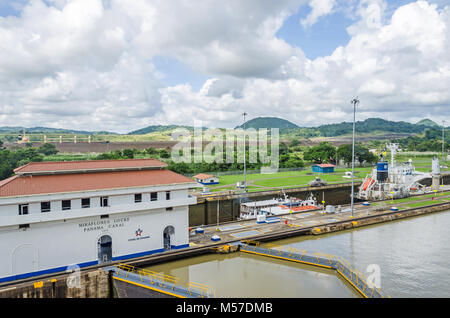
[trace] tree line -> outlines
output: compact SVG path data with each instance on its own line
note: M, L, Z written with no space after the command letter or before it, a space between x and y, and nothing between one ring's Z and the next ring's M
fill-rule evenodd
M398 143L402 149L409 151L416 151L420 152L431 151L438 152L442 151L442 130L434 128L425 131L424 136L410 136L405 138L397 139L393 140L393 142ZM449 146L450 142L450 132L444 133L444 151L447 152L450 148Z
M334 147L331 143L327 142L321 142L319 145L310 147L304 152L304 160L319 164L327 163L336 164L342 160L346 164L350 164L352 161L352 144L344 144L338 147ZM372 153L365 147L360 144L355 144L355 162L359 162L360 164L367 163L374 163L378 161L378 157Z
M17 148L9 149L5 149L1 146L4 144L0 140L0 180L10 177L14 174L14 169L18 167L26 164L30 162L38 162L43 161L45 156L56 154L58 151L54 145L49 143L36 147Z
M169 149L162 149L148 148L143 150L129 149L117 150L99 154L88 158L95 160L114 160L140 158L154 158L168 163L168 169L181 174L194 174L202 172L217 172L243 170L244 164L238 162L236 148L234 153L235 159L233 163L227 163L224 156L223 162L206 162L203 158L201 162L176 162L171 159L171 153ZM305 161L318 164L323 163L331 163L335 164L342 160L346 165L352 162L352 149L351 144L345 144L335 148L330 142L323 142L318 145L309 147L303 146L295 139L289 146L282 142L279 144L279 168L300 168L305 166ZM10 177L14 174L14 169L30 162L37 162L50 159L45 156L51 156L59 153L54 144L47 143L35 148L28 144L25 148L16 147L9 149L4 149L0 140L0 180ZM355 160L360 163L375 163L379 158L363 146L358 143L355 147ZM246 168L250 170L257 170L268 164L261 161L258 155L256 162L251 162L249 150L246 151ZM69 156L63 160L79 160L79 158L73 159ZM191 149L191 154L194 155L195 150ZM267 155L270 156L270 146ZM61 160L57 156L55 160Z

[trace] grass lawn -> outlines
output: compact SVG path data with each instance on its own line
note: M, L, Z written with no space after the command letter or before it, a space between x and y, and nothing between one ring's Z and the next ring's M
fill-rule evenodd
M62 153L57 153L59 154L45 156L42 161L73 161L86 160L93 159L97 154L84 153L80 154Z
M402 208L414 208L421 207L425 206L430 205L441 203L445 203L450 201L450 199L448 198L443 198L441 199L431 200L420 202L412 203L408 204Z
M258 180L268 178L281 178L288 177L305 175L307 171L288 171L284 172L280 172L272 174L247 174L247 181L254 180ZM220 176L220 180L219 185L234 184L245 179L243 174L238 174L240 175L232 175Z
M324 180L329 184L351 182L351 178L343 178L344 172L347 171L351 171L351 168L346 168L342 169L336 169L334 174L323 174L313 173L309 168L301 171L294 171L280 172L272 174L247 174L248 190L250 192L263 191L268 190L268 188L294 188L300 186L305 186L317 176ZM240 181L243 181L244 177L242 173L239 175L220 176L220 181L218 185L214 185L208 186L211 192L234 190L236 190L235 184ZM360 181L371 171L372 167L365 167L361 168L355 168L355 180Z
M399 153L395 158L397 163L406 162L410 159L412 159L413 164L416 168L417 171L426 172L430 172L431 170L432 160L435 155L426 155L422 156L420 155L416 156L412 155L407 155ZM440 159L439 160L441 165L444 165L449 166L450 164L447 160L442 161L442 158L440 154L436 156ZM450 169L450 168L445 168L440 170L444 171L449 171ZM390 159L388 159L388 160L390 164Z
M423 204L425 205L430 204L439 200L448 200L448 198L441 198L441 197L446 195L450 195L450 192L439 192L435 194L429 194L421 196L411 197L399 199L391 200L383 202L373 203L374 206L386 204L386 203L393 204L400 204L410 202L412 203L407 205L409 206L420 203L422 202L415 202L418 201L422 200L425 198L431 198L435 196L436 200L426 200L427 204ZM421 206L423 205L419 205L417 206Z
M351 171L352 168L336 169L334 174L324 174L312 173L311 168L300 171L293 171L279 172L272 174L247 174L247 181L255 181L253 184L268 187L278 187L283 186L304 185L311 181L317 176L318 176L328 182L350 182L352 179L344 178L342 177L345 171ZM243 181L244 177L243 173L238 175L232 175L220 176L220 181L218 185L209 187L213 189L217 187L231 184L235 184L240 181ZM371 170L370 166L362 168L355 168L355 173L356 177L364 178Z
M314 180L316 175L312 175L310 176L302 176L287 178L278 178L256 181L255 184L267 187L277 187L286 186L301 185L305 185ZM321 174L320 177L323 180L329 183L331 182L338 183L349 182L352 180L344 177L343 179L342 174ZM359 178L355 178L355 180L360 180Z

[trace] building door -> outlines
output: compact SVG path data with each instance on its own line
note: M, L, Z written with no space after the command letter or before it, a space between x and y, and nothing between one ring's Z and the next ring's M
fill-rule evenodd
M21 274L33 272L37 270L37 254L35 248L30 244L19 245L14 251L13 254L13 273L17 275L17 274Z
M163 234L164 250L170 250L171 248L171 237L173 237L175 230L173 226L167 226L164 230Z
M108 235L102 235L98 240L98 244L97 242L98 248L98 259L99 263L104 263L112 261L112 238Z

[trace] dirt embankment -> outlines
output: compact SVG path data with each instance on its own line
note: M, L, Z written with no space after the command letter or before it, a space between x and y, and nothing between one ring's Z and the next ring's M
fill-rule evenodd
M180 141L156 141L134 142L110 142L106 141L98 142L89 142L84 141L75 143L73 142L51 142L55 145L59 152L66 153L102 153L116 150L133 149L143 150L149 148L163 149L162 148L170 149ZM335 146L339 146L343 144L348 144L352 142L352 137L342 136L344 137L320 137L308 139L299 139L301 145L306 146L311 146L318 145L320 142L327 141ZM391 134L369 136L357 136L356 139L359 142L364 142L372 140L382 140L398 138L403 138L409 136L410 134L393 133ZM25 144L9 143L4 143L5 148L18 147L25 147ZM43 142L31 142L32 146L36 147L40 146ZM281 139L280 141L289 145L292 141ZM212 141L202 141L203 146L207 145ZM255 145L255 143L250 142L249 145ZM270 140L267 146L270 147Z
M340 136L338 137L316 137L308 139L299 139L301 145L306 146L313 146L317 145L321 142L327 141L331 143L332 145L337 147L343 144L352 144L352 136ZM367 135L361 136L356 135L355 138L356 142L366 142L376 140L388 140L392 139L405 138L412 135L407 133L392 133L388 134L368 136ZM290 144L290 141L285 140L287 141L281 140L287 144Z
M177 141L150 141L148 142L90 142L92 143L84 142L80 142L76 143L70 142L62 142L64 143L53 142L59 152L66 153L102 153L117 150L130 149L134 149L143 150L148 148L163 149L161 148L170 149L179 142ZM7 148L16 147L25 147L25 144L5 144L4 146ZM36 142L31 143L33 147L38 147L43 143ZM204 146L210 142L203 142Z

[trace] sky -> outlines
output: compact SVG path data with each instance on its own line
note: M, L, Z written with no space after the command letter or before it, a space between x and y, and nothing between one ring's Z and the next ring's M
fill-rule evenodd
M416 122L427 117L441 124L450 122L450 0L409 1L405 0L183 0L0 0L0 126L50 127L83 130L103 130L124 133L151 125L179 124L229 128L242 124L244 110L248 119L263 116L282 117L302 127L353 121L352 98L359 97L356 120L376 117L397 121Z

